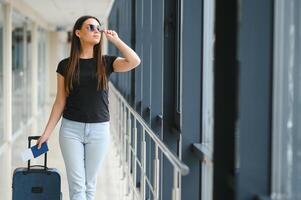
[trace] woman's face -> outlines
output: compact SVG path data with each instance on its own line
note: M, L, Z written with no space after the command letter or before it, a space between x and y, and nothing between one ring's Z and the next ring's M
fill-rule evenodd
M76 30L76 35L80 38L81 42L89 43L90 44L94 45L99 43L100 41L101 36L100 29L100 25L97 20L93 19L94 18L90 18L83 22L81 29L80 30Z

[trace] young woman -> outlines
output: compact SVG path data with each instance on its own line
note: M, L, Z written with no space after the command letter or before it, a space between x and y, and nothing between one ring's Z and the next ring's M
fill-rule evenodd
M60 147L65 163L69 188L70 200L93 200L95 195L97 175L110 141L110 117L108 107L108 81L109 77L112 72L126 72L131 70L140 64L140 59L137 54L120 39L115 31L111 30L101 30L100 22L96 17L90 16L82 16L76 22L73 29L70 57L60 61L57 68L57 95L47 124L43 133L37 143L39 149L41 144L48 140L59 119L63 116L59 134L59 139ZM118 48L123 57L119 57L112 55L102 55L102 41L103 35Z

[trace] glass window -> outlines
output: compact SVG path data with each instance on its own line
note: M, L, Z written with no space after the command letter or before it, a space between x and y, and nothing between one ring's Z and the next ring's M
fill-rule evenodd
M30 116L31 105L30 102L31 95L30 94L30 80L31 80L29 76L30 72L28 67L29 55L29 41L27 27L25 17L13 10L12 17L12 117L13 121L12 128L14 134L19 131L22 126L26 124Z
M46 75L49 73L46 73L46 40L46 34L44 30L41 29L37 32L39 32L38 47L38 107L42 109L45 104L46 100L45 98L46 96L46 87L47 79Z
M288 200L301 199L301 192L300 188L301 180L301 125L300 121L301 117L301 67L300 69L301 60L300 56L301 50L301 28L300 24L301 18L300 9L301 11L301 5L298 0L286 1L275 0L275 11L274 66L273 91L273 117L272 132L273 136L272 163L273 172L272 177L272 199Z

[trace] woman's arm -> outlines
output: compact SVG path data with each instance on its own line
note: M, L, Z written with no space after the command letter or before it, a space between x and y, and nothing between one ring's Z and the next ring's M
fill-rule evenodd
M43 133L37 142L38 148L40 148L42 144L46 141L47 141L56 125L59 120L60 119L65 106L66 100L66 95L64 83L64 78L62 75L58 74L57 77L57 92L55 101L53 105L51 113L47 124Z
M139 56L136 54L134 50L133 50L120 39L115 31L109 30L105 30L104 32L108 40L112 42L119 50L124 58L120 57L119 57L114 61L113 66L115 72L126 72L131 70L139 65L141 61L140 60Z

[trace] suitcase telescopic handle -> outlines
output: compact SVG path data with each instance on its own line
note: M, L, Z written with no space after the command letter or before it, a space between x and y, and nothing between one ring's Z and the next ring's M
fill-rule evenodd
M29 136L28 139L28 148L31 148L31 140L37 140L41 137L39 136ZM44 166L43 166L46 171L47 169L47 151L44 156ZM31 166L30 163L30 158L28 161L28 169L29 171Z

